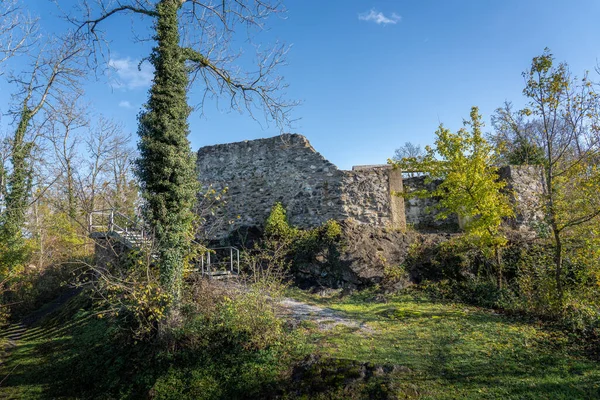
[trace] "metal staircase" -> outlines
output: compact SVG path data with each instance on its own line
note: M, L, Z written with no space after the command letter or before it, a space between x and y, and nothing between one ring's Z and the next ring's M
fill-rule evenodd
M158 258L157 252L152 252L152 237L148 233L141 219L133 219L113 209L91 211L89 216L88 227L90 237L95 240L111 238L118 241L130 249L142 249L151 251L154 259ZM199 256L193 261L194 267L189 272L197 272L210 279L225 279L239 275L240 258L238 249L231 246L227 247L207 248L195 241L191 243L202 248Z
M151 244L151 237L147 234L143 224L140 220L135 220L113 209L106 209L104 210L98 210L90 212L88 223L88 229L91 238L95 239L108 236L118 240L128 248L133 249L150 248Z

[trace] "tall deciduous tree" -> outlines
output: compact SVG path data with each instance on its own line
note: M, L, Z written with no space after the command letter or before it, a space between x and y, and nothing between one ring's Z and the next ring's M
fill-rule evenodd
M9 270L25 261L24 242L22 235L31 193L33 174L32 155L41 133L39 129L31 132L36 116L47 110L49 104L78 90L78 80L84 73L80 63L84 49L74 35L61 40L57 40L53 43L48 43L48 50L38 49L38 54L31 54L30 68L22 73L12 75L10 80L15 86L17 91L13 96L17 103L12 113L15 120L15 132L9 139L9 166L4 166L0 172L5 177L5 187L1 190L5 193L3 208L0 214L0 241L4 247L2 264L8 265Z
M426 181L443 180L433 191L422 190L413 194L424 197L436 197L440 199L438 218L446 218L452 214L457 214L465 223L463 228L467 239L473 240L484 249L489 249L493 252L496 262L496 273L498 286L503 287L501 249L506 243L506 239L502 234L500 228L503 219L514 214L508 198L502 191L506 183L498 179L497 168L493 166L496 155L495 148L484 139L482 131L483 125L477 107L473 107L470 114L470 120L465 122L465 127L454 133L441 125L436 132L435 147L426 146L426 153L422 158L412 157L405 158L396 164L403 169L422 171L427 176Z
M543 149L544 155L543 164L545 169L544 180L546 192L543 204L543 209L554 240L555 253L554 257L556 290L558 305L562 305L564 296L564 250L565 238L577 227L593 222L600 214L600 171L598 165L598 158L600 154L600 101L594 83L590 81L586 75L580 79L572 77L566 64L562 63L555 65L553 56L547 48L542 55L533 58L531 68L522 74L527 82L523 92L529 101L528 107L519 112L530 119L535 128L530 139L537 140L537 145Z
M151 1L137 0L109 2L99 0L93 8L89 3L85 8L88 12L84 21L78 21L81 28L87 27L91 40L103 39L98 27L101 22L118 13L130 13L152 18L155 46L148 60L154 67L155 73L149 101L139 117L140 157L137 165L145 202L145 213L158 242L162 285L177 299L180 294L185 257L193 234L193 209L198 189L194 158L187 137L189 130L187 121L190 111L186 96L190 74L195 78L202 77L207 95L228 94L232 107L246 107L251 113L257 103L262 104L267 115L279 122L286 119L289 105L276 94L282 85L280 78L272 77L272 72L283 60L285 47L277 47L272 51L262 54L256 74L243 74L231 65L237 52L230 49L236 23L260 28L269 15L279 9L278 1L256 0L241 1L162 0Z

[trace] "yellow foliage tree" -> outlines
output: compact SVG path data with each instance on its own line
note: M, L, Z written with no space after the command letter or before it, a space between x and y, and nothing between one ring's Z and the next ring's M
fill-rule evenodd
M482 133L483 124L477 107L472 107L469 121L464 122L465 126L455 133L441 125L436 132L435 147L427 146L425 156L419 158L409 157L397 162L388 161L405 170L419 171L426 175L426 184L439 179L443 181L432 191L423 190L411 193L411 196L440 198L438 205L440 211L436 218L444 219L453 214L457 214L464 223L465 239L473 242L485 252L494 254L498 287L502 288L502 266L501 249L506 245L507 241L500 228L503 219L514 214L507 195L502 190L506 183L498 179L497 168L492 165L496 155L494 147L485 140Z

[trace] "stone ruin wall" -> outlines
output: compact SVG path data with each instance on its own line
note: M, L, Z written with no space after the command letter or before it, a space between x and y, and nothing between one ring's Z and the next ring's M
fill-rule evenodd
M437 219L438 212L436 208L437 202L436 198L420 198L415 197L405 200L405 216L407 225L418 230L429 231L439 231L452 232L458 230L459 226L458 218L455 214L445 219ZM428 184L425 183L425 176L408 177L403 179L403 186L408 193L425 188L429 191L433 191L442 181L435 181Z
M198 175L204 191L210 188L220 191L227 188L224 198L224 204L215 219L227 220L225 224L214 232L215 236L221 237L237 228L250 226L262 227L274 203L280 202L286 207L290 224L301 227L315 227L331 219L339 221L349 219L376 226L404 226L403 199L392 196L391 191L402 191L402 182L400 173L387 168L369 168L352 171L340 170L314 150L306 138L295 134L288 134L277 137L204 147L199 150L197 165Z
M222 205L213 219L222 223L210 233L212 237L223 237L239 227L262 227L274 204L279 201L286 207L290 224L304 228L317 226L331 219L341 221L349 219L376 227L404 228L407 224L419 230L434 231L457 231L459 219L451 217L445 220L436 220L435 199L412 199L405 201L402 197L392 196L392 192L410 191L425 187L424 177L402 178L402 173L387 166L368 166L354 167L352 171L342 171L315 151L306 138L296 134L288 134L271 138L203 147L198 151L197 172L204 191L210 188L220 191L227 188ZM503 179L507 179L512 201L515 205L517 217L510 222L514 228L523 229L541 219L537 207L539 194L543 192L540 167L531 166L510 166L501 168L500 174Z
M508 222L512 228L520 230L535 229L544 223L544 215L540 200L541 194L545 193L543 170L542 166L526 165L512 165L501 167L498 172L500 177L507 182L506 189L508 193L515 212L515 217Z

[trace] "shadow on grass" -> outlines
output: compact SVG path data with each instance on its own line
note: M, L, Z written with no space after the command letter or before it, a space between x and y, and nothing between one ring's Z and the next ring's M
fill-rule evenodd
M414 372L411 379L418 387L421 394L434 398L474 398L591 399L600 398L600 366L583 357L581 349L568 343L563 333L534 325L525 321L466 306L399 299L390 303L365 302L361 299L342 299L337 301L329 299L319 303L334 309L343 317L367 323L374 330L369 334L343 328L319 335L324 346L329 346L331 355L378 363L387 362L408 367Z
M137 344L116 340L114 329L103 319L80 313L76 318L76 322L61 326L49 325L40 327L26 339L22 340L12 353L8 364L0 370L0 381L7 373L12 371L0 387L0 398L32 399L85 398L147 398L152 390L158 391L154 395L159 398L188 399L216 399L261 398L260 393L277 384L279 373L277 369L281 358L268 351L248 352L239 343L231 342L225 337L224 342L209 341L208 347L172 350L152 344Z

